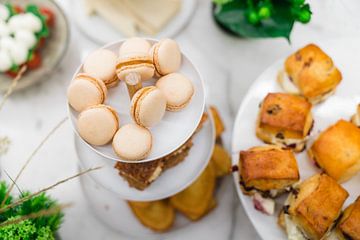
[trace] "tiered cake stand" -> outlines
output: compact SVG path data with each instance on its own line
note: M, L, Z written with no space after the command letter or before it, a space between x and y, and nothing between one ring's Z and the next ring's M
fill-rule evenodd
M153 136L153 147L149 157L140 161L126 161L115 155L110 144L99 147L90 145L79 136L76 125L77 113L69 107L69 114L75 133L75 145L79 160L79 168L84 169L97 166L104 166L99 170L92 172L81 178L81 184L92 211L96 214L97 218L115 230L125 234L139 237L157 235L150 230L140 224L131 211L126 201L150 201L164 199L181 191L191 184L201 173L207 165L211 156L215 138L215 134L212 117L208 113L208 118L201 130L193 136L193 146L185 160L174 167L167 170L147 188L141 191L129 186L125 179L120 176L114 166L117 161L130 163L149 162L165 156L174 151L183 144L194 134L204 112L207 112L203 82L198 72L189 59L183 53L182 58L182 65L179 71L193 81L195 91L191 101L187 107L178 112L167 112L161 122L150 130ZM119 86L109 89L108 99L105 103L115 108L120 117L120 126L132 122L130 115L130 101L125 82L120 82ZM117 54L119 48L123 41L119 41L103 47L110 50ZM188 221L181 217L176 219L174 230L181 228L188 224ZM142 83L146 86L154 84L156 78ZM82 71L82 64L74 75ZM152 44L157 41L149 40Z

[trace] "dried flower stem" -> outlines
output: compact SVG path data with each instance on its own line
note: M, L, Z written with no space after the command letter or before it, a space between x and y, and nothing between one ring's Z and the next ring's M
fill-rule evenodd
M25 169L36 154L39 150L50 137L55 133L57 129L59 129L62 125L68 118L69 117L66 117L60 121L46 136L35 149L24 164L17 175L12 183L9 188L2 202L1 203L0 207L3 207L11 192L15 184Z
M82 171L72 176L57 182L54 184L40 190L36 192L24 197L20 199L15 202L5 206L0 209L0 214L11 208L15 207L28 200L36 196L53 188L72 179L76 178L89 172L102 168L102 166L97 166L99 167L91 168L90 168L84 171Z
M17 85L18 81L20 80L24 73L27 69L27 66L25 65L23 65L19 71L16 76L13 80L11 84L8 88L6 93L4 95L0 103L0 112L3 107L6 101L13 91Z
M49 216L55 214L59 213L61 211L65 208L71 207L73 205L70 203L66 203L68 204L63 204L57 205L48 209L41 210L37 212L31 213L27 215L25 215L15 219L6 221L2 223L0 223L0 228L10 225L19 223L25 220L38 218L39 217Z

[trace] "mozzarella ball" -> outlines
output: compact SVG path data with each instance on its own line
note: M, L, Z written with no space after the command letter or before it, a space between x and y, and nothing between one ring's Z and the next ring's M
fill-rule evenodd
M8 51L9 51L11 59L15 64L20 65L26 62L27 61L28 51L28 50L24 44L19 42L15 42L15 44L10 47Z
M4 50L0 50L0 72L4 72L10 70L10 69L12 66L12 61L10 56L8 52L9 51Z
M9 36L10 34L10 30L6 22L2 20L0 20L0 38L2 37Z
M5 21L6 20L9 18L10 14L9 10L5 5L1 4L0 5L0 19Z
M0 49L3 50L8 50L16 45L16 43L15 39L9 36L5 36L0 39Z
M18 42L20 42L24 44L27 48L27 49L31 49L36 44L37 40L35 36L31 31L22 29L24 30L18 30L14 33L15 39Z
M23 15L25 15L24 17L26 21L26 23L25 25L27 30L29 30L33 32L39 32L42 28L42 23L39 17L38 17L31 13L26 13Z
M8 21L8 25L11 32L15 32L17 30L24 29L26 24L23 18L23 15L25 14L17 14L19 15L12 16Z

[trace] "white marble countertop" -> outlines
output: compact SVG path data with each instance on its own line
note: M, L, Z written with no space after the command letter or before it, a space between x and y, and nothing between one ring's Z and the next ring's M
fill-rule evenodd
M214 104L219 108L226 123L225 144L230 147L232 121L242 98L253 80L272 62L290 53L292 48L297 48L309 42L327 38L332 39L359 36L360 18L356 16L360 9L360 5L357 0L347 1L334 0L312 1L313 19L309 25L295 25L291 45L284 39L247 40L229 36L218 28L211 19L210 0L199 0L197 9L191 22L176 38L182 48L193 60L200 70L206 82L208 103ZM65 92L73 72L84 56L97 46L82 35L73 24L73 19L69 16L72 29L70 47L62 63L49 79L36 86L11 96L0 115L0 136L8 135L12 142L8 153L1 157L1 167L11 176L15 176L24 161L34 148L54 125L66 115ZM227 177L218 191L219 207L204 219L169 235L168 239L259 239L247 217L234 191L232 179ZM18 182L19 186L25 189L36 190L77 172L77 160L72 139L74 134L68 122L41 149ZM91 213L82 194L78 180L73 180L49 192L62 202L73 202L74 206L66 211L66 219L60 231L62 239L128 239L112 231L97 220ZM60 0L60 4L67 10L71 7L71 0Z

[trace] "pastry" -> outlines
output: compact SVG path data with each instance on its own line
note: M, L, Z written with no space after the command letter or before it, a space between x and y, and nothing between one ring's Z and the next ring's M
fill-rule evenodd
M283 149L277 146L271 145L261 146L250 148L249 150L240 152L239 165L239 170L240 188L244 194L253 196L254 207L258 210L269 215L273 214L274 210L274 202L272 199L285 192L290 191L292 187L299 179L299 172L295 156L291 150Z
M116 70L117 56L112 51L105 49L98 49L90 54L84 61L83 68L84 72L92 76L102 80L108 88L114 87L118 84L119 80L116 74Z
M357 112L353 115L351 119L352 123L359 127L360 127L360 104L358 104L357 108Z
M123 177L129 184L130 186L135 188L139 190L143 190L146 188L160 176L165 170L175 166L184 160L188 154L193 144L191 138L187 142L172 153L162 158L153 161L141 163L128 163L116 162L115 168L119 171L119 175Z
M87 74L79 73L71 83L68 88L67 93L68 102L76 111L80 112L91 106L92 106L104 103L107 95L107 89L104 83L100 80Z
M312 105L304 97L283 93L269 93L263 101L261 105L257 121L256 132L257 137L267 143L275 144L281 147L290 148L296 152L300 152L305 149L307 140L313 125L313 120L311 111Z
M302 95L314 104L318 103L324 100L334 93L335 89L342 79L341 73L335 65L330 57L317 46L313 44L309 44L296 52L287 58L284 64L284 70L280 71L278 76L278 80L283 89L288 92Z
M147 202L144 204L140 204L137 202L128 201L129 206L135 215L144 226L148 227L152 230L162 232L168 230L173 225L175 218L175 212L167 200L156 200L158 201Z
M176 194L170 198L170 202L173 207L182 213L187 217L192 220L198 219L206 214L213 203L213 197L215 186L215 182L216 178L214 169L212 164L208 164L206 168L198 178L188 187L184 190Z
M216 133L216 138L220 137L223 132L225 131L225 127L223 122L218 111L216 107L212 106L209 107L209 108L211 112L212 116L214 120L214 122Z
M229 154L222 145L218 144L215 144L211 159L212 164L213 163L215 171L216 177L221 177L226 175L230 173L231 171L231 158Z
M345 240L349 239L356 240L360 240L360 197L358 197L355 202L348 206L344 211L334 231L334 232L338 237L339 240Z
M135 73L139 74L142 81L148 80L149 79L153 77L155 68L153 64L152 59L147 53L132 53L124 55L123 55L119 57L118 62L117 60L116 71L117 75L120 80L126 80L126 76L130 74L131 73Z
M119 49L119 56L125 56L132 53L143 53L148 54L149 51L151 47L150 43L146 40L142 38L137 37L133 37L128 39L123 42Z
M179 73L171 73L167 75L160 78L156 83L156 87L162 91L166 98L167 103L166 106L166 110L171 111L178 111L186 107L189 103L194 93L194 88L192 82L187 78L183 75Z
M340 119L337 123L329 127L320 134L308 151L309 157L322 169L330 176L339 182L343 182L349 179L357 173L360 169L360 129L351 123Z
M80 113L78 118L77 125L78 131L81 137L87 142L93 145L105 145L111 141L118 128L119 124L119 119L116 111L109 106L103 105L96 105L88 108Z
M323 238L332 228L336 220L339 216L343 205L348 196L347 191L333 179L325 174L317 174L307 179L293 189L286 202L284 208L284 219L286 231L289 239L298 239L302 240L311 239L318 240Z
M120 158L127 160L134 160L134 161L143 159L147 157L150 152L152 148L152 136L149 130L143 127L139 126L135 124L128 124L121 127L116 133L113 139L112 145L115 152Z
M166 99L163 93L157 88L153 86L148 86L150 87L145 87L137 91L133 97L131 102L131 106L130 113L134 121L138 124L145 127L151 127L155 125L160 122L163 117L165 113L166 107Z
M158 42L159 43L154 44L150 51L150 54L152 58L155 67L156 73L157 75L161 76L178 71L181 65L181 62L182 58L180 49L178 45L174 40L170 39L164 39Z

